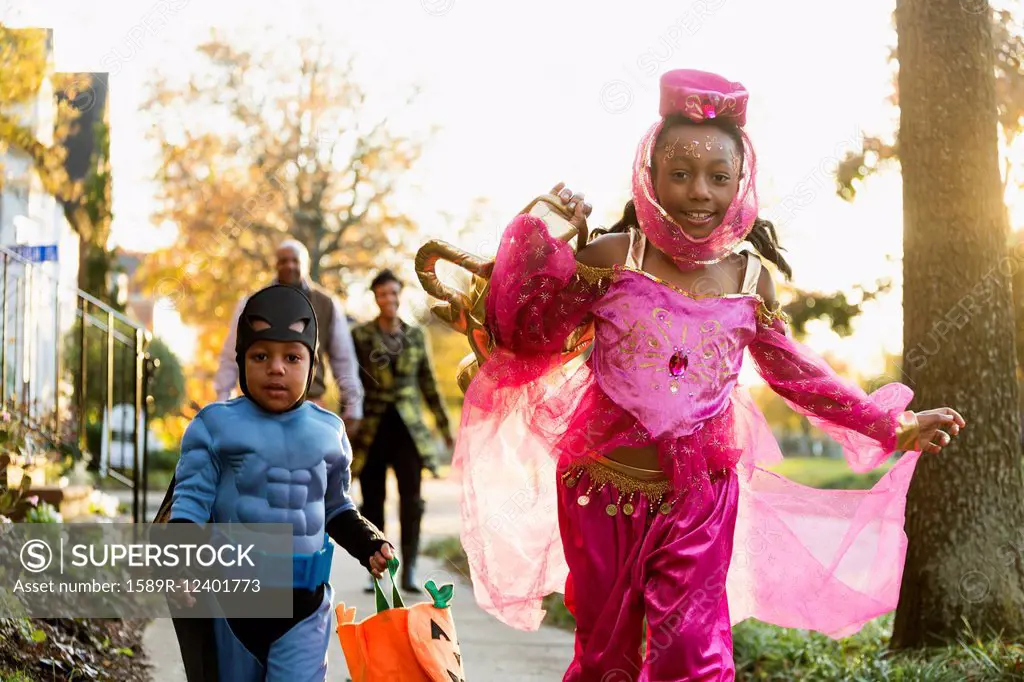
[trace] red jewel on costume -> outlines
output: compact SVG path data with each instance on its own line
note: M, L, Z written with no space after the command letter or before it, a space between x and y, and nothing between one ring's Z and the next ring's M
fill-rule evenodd
M671 376L676 377L682 376L687 369L689 363L687 350L682 356L678 350L671 356L669 363L669 372Z
M716 116L716 112L715 107L712 103L708 102L703 104L703 113L706 119L714 119Z

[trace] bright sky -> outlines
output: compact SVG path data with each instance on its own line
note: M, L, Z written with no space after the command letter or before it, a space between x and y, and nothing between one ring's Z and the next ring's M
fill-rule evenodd
M54 27L58 70L111 71L115 239L127 248L152 249L174 236L151 227L153 155L143 138L149 122L139 110L144 84L153 72L185 75L193 46L212 26L250 28L271 24L283 33L318 23L356 56L362 82L380 108L414 84L422 86L422 98L402 120L442 127L410 181L417 191L406 195L407 210L423 224L424 238L444 235L440 212L464 212L476 196L487 197L494 227L477 242L459 245L482 255L492 254L501 228L530 199L561 180L585 192L595 207L593 224L608 224L616 219L627 196L631 160L637 140L657 116L659 74L671 68L700 68L742 82L751 93L747 126L758 153L762 214L775 220L800 287L831 291L893 275L899 281L901 244L901 196L898 176L891 173L872 179L852 205L835 196L831 171L845 149L855 146L862 133L889 132L897 114L884 102L892 87L887 47L896 41L890 18L895 0L868 0L837 12L834 3L809 0L649 0L601 5L575 0L504 3L457 0L401 0L386 3L310 1L304 10L282 1L129 0L5 0L18 13L15 24ZM870 308L858 323L856 341L841 342L831 333L814 334L813 345L820 351L832 351L867 372L880 370L882 351L898 352L901 346L899 290ZM186 353L187 337L168 340ZM371 311L352 309L365 318Z

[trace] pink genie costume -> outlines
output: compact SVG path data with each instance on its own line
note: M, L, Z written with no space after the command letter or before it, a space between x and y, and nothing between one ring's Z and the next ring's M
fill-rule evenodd
M478 603L501 620L523 630L540 626L542 597L562 590L577 620L575 657L564 680L677 680L733 680L731 625L750 617L787 627L813 629L837 638L853 634L867 621L896 607L905 555L904 512L906 494L919 453L908 451L871 491L820 491L762 469L783 457L766 421L737 381L746 349L764 380L794 408L839 442L853 471L869 471L916 439L916 424L905 410L913 393L901 384L890 384L869 395L836 375L821 359L787 335L784 315L767 307L756 291L762 261L751 252L741 293L700 299L642 271L643 252L649 240L685 269L722 260L746 238L756 217L755 156L744 133L744 177L722 224L703 240L692 240L655 201L651 175L652 148L663 123L659 121L641 140L634 165L633 194L638 220L627 261L608 270L579 264L569 244L550 235L542 220L521 214L505 229L486 295L486 325L496 347L468 386L453 466L462 484L462 534ZM695 121L718 117L744 125L748 97L742 86L700 71L673 71L662 77L661 116L681 113ZM619 446L656 445L663 471L635 469L604 457ZM590 356L565 362L565 343L575 329L594 324ZM645 661L639 655L646 616L649 637Z

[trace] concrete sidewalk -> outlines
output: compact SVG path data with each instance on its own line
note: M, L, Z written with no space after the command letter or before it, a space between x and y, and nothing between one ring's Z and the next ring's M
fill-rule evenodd
M453 574L436 560L423 556L418 567L419 582L455 583L455 595L452 606L468 682L545 682L561 679L572 656L573 638L571 633L544 626L538 632L520 632L504 625L478 607L473 597L468 578ZM424 546L437 539L458 535L459 520L456 486L451 481L424 479L423 493L428 505L422 531ZM334 605L342 602L357 609L357 622L375 613L373 594L364 594L363 588L367 583L367 574L357 561L342 551L335 553L331 582L335 592ZM162 682L186 682L171 620L161 619L153 622L146 632L144 647L153 665L153 679ZM389 481L386 533L395 545L399 544L400 532L397 516L397 489L393 476ZM333 636L329 650L329 681L343 682L348 678L344 657L338 638ZM430 599L424 597L406 596L406 602L413 603Z

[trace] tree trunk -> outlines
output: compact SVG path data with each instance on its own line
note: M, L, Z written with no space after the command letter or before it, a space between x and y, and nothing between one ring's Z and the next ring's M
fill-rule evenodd
M1024 633L1024 497L1010 276L1024 265L1024 251L1008 250L997 153L997 125L988 0L898 0L896 13L899 51L900 135L904 208L904 368L919 410L950 404L964 415L968 428L942 455L921 458L908 498L906 528L909 546L892 642L894 647L917 647L956 638L966 620L978 635L1002 629L1004 636Z
M1024 367L1024 267L1020 267L1013 273L1011 282L1012 292L1012 303L1015 314L1015 353L1017 362L1018 374ZM1012 239L1011 247L1018 253L1024 253L1024 233L1018 233ZM1020 379L1018 375L1018 385L1020 385Z

